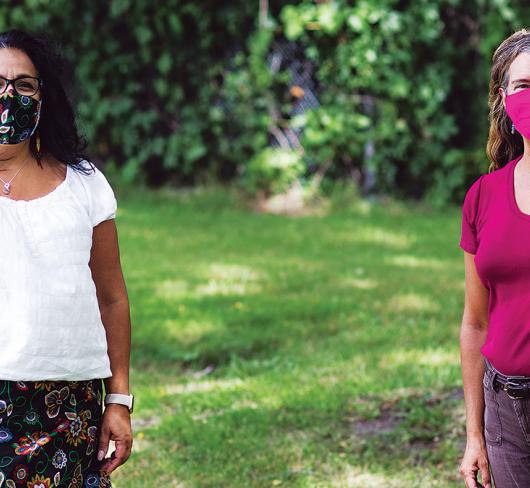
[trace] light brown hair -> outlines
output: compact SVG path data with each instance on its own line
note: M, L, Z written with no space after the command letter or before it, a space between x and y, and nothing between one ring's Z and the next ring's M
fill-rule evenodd
M522 137L517 131L511 134L512 123L504 108L499 88L502 87L507 93L509 81L509 68L513 60L522 52L530 52L530 30L523 28L513 33L498 46L492 57L492 64L489 91L488 105L489 109L489 121L490 125L486 151L490 161L489 172L499 168L522 153L524 149Z

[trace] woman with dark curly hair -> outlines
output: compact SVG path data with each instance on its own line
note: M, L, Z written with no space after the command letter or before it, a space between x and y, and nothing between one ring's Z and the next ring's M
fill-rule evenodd
M463 203L460 246L464 250L465 272L465 302L460 335L461 360L466 412L467 446L459 469L468 488L481 486L476 478L479 470L485 487L512 488L530 486L530 30L522 29L511 35L500 44L493 54L489 94L490 126L487 153L491 163L488 172L479 176L468 189Z
M65 62L55 44L46 37L18 30L0 33L0 416L0 487L111 487L110 473L128 459L132 445L131 413L133 398L129 390L130 320L128 297L121 268L115 219L118 202L104 174L81 154L86 144L77 131L73 108L63 88ZM115 442L115 450L106 458L110 440Z

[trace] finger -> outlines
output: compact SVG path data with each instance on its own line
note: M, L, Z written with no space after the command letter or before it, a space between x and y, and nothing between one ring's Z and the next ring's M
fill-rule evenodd
M468 474L465 476L465 480L466 488L480 488L477 486L476 477L474 473L470 473L472 474Z
M98 460L101 461L106 455L108 450L110 438L110 430L107 426L106 423L102 423L101 427L101 431L99 436L98 449Z
M488 484L490 488L491 488L491 479L489 469L489 465L487 461L484 460L478 463L481 471L482 482L485 487L488 488Z
M126 459L122 458L120 458L116 455L114 451L111 455L111 457L105 460L101 468L102 471L108 474L110 474L117 468L122 464L124 463Z
M105 461L101 468L101 469L110 474L112 471L125 462L128 458L130 454L131 449L130 448L131 443L126 440L116 440L115 443L116 448L111 455L111 457Z
M469 465L467 462L466 464L462 463L459 467L458 472L467 484L469 478L475 482L476 478L478 469L479 469L477 464L475 464ZM466 488L475 488L474 486L468 487L466 484Z
M114 470L113 463L114 460L116 456L115 451L113 451L110 456L109 458L105 458L105 459L101 465L100 468L104 473L109 474Z

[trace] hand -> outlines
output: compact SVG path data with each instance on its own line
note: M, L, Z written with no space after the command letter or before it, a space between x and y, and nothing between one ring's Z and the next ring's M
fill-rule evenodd
M98 459L103 461L101 468L105 473L109 474L128 459L131 452L133 439L130 415L127 406L119 404L107 404L102 415L98 449ZM115 450L109 458L102 459L106 456L108 449L110 440L115 441Z
M466 446L466 450L460 465L459 471L465 482L466 488L491 488L491 480L489 470L489 464L486 447L483 436L468 439ZM481 473L483 484L479 483L477 479L477 474L480 469Z

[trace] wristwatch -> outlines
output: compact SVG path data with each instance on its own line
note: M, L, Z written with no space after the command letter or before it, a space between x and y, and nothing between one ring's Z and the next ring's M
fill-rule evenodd
M116 403L124 405L128 407L130 413L134 412L133 411L134 401L134 395L130 394L109 393L105 395L104 402L105 405L112 403Z

